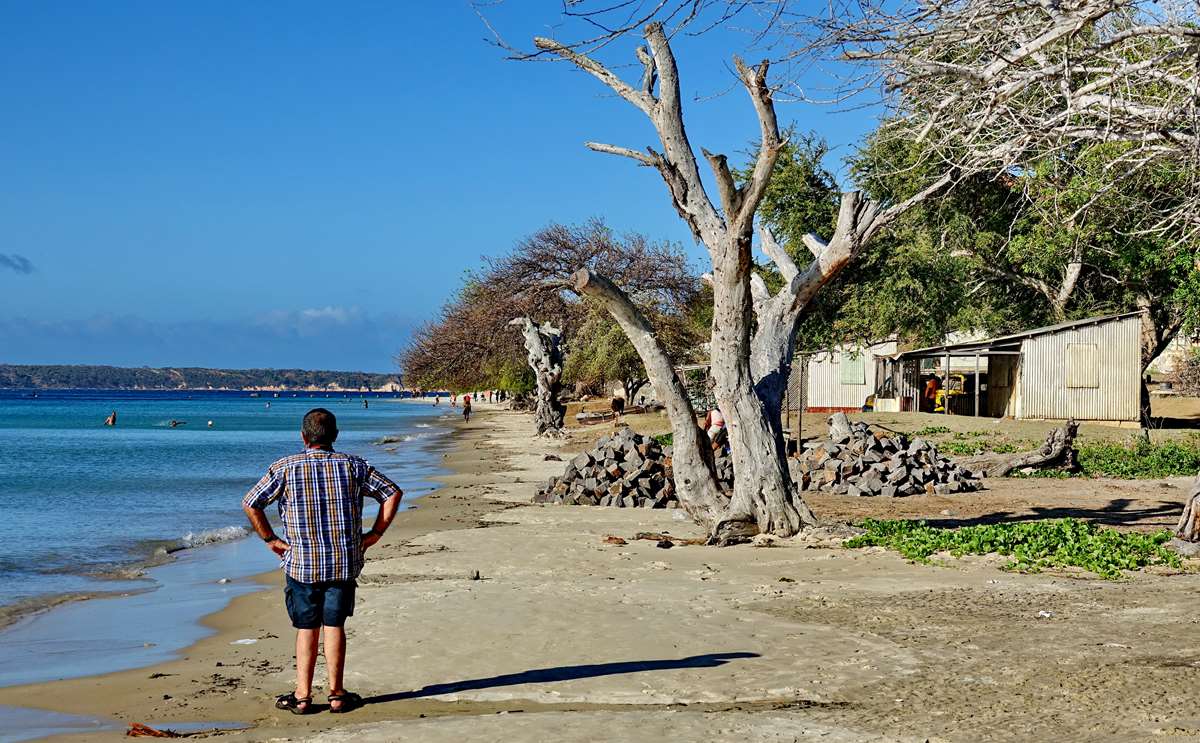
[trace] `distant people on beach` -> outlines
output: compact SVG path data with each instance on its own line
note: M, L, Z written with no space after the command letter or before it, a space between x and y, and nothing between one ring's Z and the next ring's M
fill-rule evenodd
M451 407L457 407L457 393L451 393L450 398L451 403Z
M296 633L296 690L276 697L275 708L303 715L316 711L312 702L312 685L319 644L323 640L328 679L328 699L331 713L345 713L363 705L362 696L343 688L346 648L345 622L354 612L356 582L364 563L364 552L380 540L395 516L404 492L360 457L333 451L338 432L335 415L322 407L307 412L300 431L305 451L277 460L243 499L243 508L255 532L282 561L286 584L285 606ZM371 530L361 533L364 496L381 504ZM263 510L277 501L284 538L275 533Z
M117 420L117 411L113 410L107 418L104 420L104 426L115 427Z
M471 413L472 399L471 395L468 394L463 396L463 417L465 423L469 423Z

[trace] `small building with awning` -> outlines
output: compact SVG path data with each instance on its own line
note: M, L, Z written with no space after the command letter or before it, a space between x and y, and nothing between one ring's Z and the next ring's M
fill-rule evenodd
M943 389L941 413L1025 419L1067 419L1120 422L1139 422L1141 385L1140 311L1066 322L988 339L908 350L882 360L875 393L875 410L920 410L929 408L926 391L930 387Z

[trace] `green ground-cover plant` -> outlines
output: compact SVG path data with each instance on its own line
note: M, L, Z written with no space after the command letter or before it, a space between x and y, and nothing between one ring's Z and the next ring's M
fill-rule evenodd
M925 437L939 434L950 433L950 428L943 426L926 426L913 433L912 436L919 437Z
M978 439L974 440L951 440L937 444L940 453L958 456L973 456L987 452L1004 453L1013 453L1021 450L1018 446L1012 443L1003 441L995 441L988 439Z
M1126 479L1155 478L1195 475L1200 469L1200 445L1195 441L1167 441L1159 443L1152 443L1140 438L1134 444L1128 445L1112 442L1094 442L1078 446L1080 467L1084 475Z
M662 446L671 446L673 443L673 433L665 433L663 434L654 435L652 438Z
M1057 469L1041 469L1024 472L1017 471L1010 473L1009 477L1046 478L1060 479L1074 477L1104 477L1120 479L1152 479L1196 475L1200 470L1200 441L1193 437L1186 440L1167 441L1158 443L1151 443L1141 439L1129 444L1114 442L1091 442L1078 445L1080 470L1076 473L1070 473Z
M933 527L922 521L865 519L861 525L865 533L846 542L846 548L882 546L896 551L914 561L927 562L930 556L945 551L955 555L996 553L1014 558L1003 569L1033 572L1046 568L1071 566L1083 568L1106 579L1118 579L1126 571L1153 565L1181 567L1180 555L1165 547L1172 534L1164 530L1150 534L1123 532L1075 519L1047 520L947 528Z

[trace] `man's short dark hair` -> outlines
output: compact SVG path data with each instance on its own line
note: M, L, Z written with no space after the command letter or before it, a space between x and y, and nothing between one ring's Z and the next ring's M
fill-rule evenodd
M323 408L316 408L309 411L304 417L302 427L302 434L307 443L312 446L331 446L336 440L338 433L336 418L332 412Z

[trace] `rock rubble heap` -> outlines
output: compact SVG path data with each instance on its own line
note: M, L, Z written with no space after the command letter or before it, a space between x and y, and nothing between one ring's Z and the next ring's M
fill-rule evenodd
M826 440L807 442L792 464L793 478L803 490L813 490L853 496L871 496L894 497L921 494L946 494L975 491L982 488L981 474L970 471L938 453L934 445L918 437L909 442L903 434L882 434L872 431L865 422L851 422L842 412L830 417L830 434Z
M622 427L615 434L601 438L593 449L579 454L570 461L562 475L550 479L534 498L534 502L573 505L594 505L633 508L679 508L673 478L671 446L663 446L653 439L636 433L627 427ZM732 482L732 468L727 456L717 456L717 471L727 473L727 485Z

